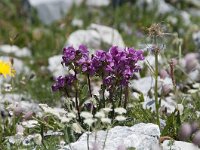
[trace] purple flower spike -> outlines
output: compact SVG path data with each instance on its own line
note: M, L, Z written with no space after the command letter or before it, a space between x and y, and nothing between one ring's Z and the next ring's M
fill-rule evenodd
M69 69L71 69L78 74L86 74L91 76L95 75L100 77L103 78L103 84L104 84L109 88L114 82L116 86L122 85L125 86L129 83L129 80L133 77L134 73L140 71L141 69L139 65L136 63L139 61L144 60L143 51L141 50L136 50L133 48L126 48L122 49L117 46L112 46L109 50L108 52L101 50L97 50L95 54L90 57L89 56L89 52L86 46L81 44L77 50L70 46L63 49L63 59L62 64L69 67ZM64 78L63 77L59 77L56 81L56 83L52 86L52 90L55 91L62 89L65 85L71 86L76 79L73 75L69 75Z

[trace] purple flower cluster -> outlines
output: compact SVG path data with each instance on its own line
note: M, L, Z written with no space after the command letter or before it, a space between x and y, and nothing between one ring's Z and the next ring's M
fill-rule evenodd
M90 57L89 56L89 52L86 46L82 45L81 44L77 50L71 46L69 47L64 48L63 52L62 63L63 65L67 66L75 72L75 75L70 75L74 77L73 79L69 79L65 77L58 77L55 84L52 87L54 91L60 89L64 87L66 83L69 85L75 78L76 74L86 74L90 76L95 76L93 75L99 76L103 79L103 83L108 87L112 85L116 85L117 86L119 85L126 86L133 75L134 73L139 71L140 67L137 63L138 61L143 60L144 60L143 51L139 50L136 50L132 48L128 48L122 49L116 46L111 47L108 52L101 50L97 50L95 54Z

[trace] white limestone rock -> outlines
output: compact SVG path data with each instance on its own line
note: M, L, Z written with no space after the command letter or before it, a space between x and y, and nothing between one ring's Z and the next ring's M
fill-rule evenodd
M17 57L30 57L31 56L31 52L28 48L24 47L25 48L19 48L18 46L14 45L1 45L0 48L0 52L8 54L12 54Z
M77 4L77 5L81 4L83 0L27 0L28 4L33 8L36 9L39 19L45 24L49 25L50 24L54 21L56 21L64 17L69 11L73 5L73 4Z
M110 0L87 0L86 3L87 6L100 7L104 6L108 6L110 4Z
M127 148L133 147L137 150L150 150L154 145L158 144L158 139L160 136L160 131L158 126L154 124L150 123L146 124L145 123L141 123L135 125L131 127L123 126L117 126L109 130L108 131L107 139L106 141L104 150L115 150L122 146L126 149ZM105 140L106 135L106 131L100 130L102 131L97 131L96 136L97 138L95 143L95 133L90 133L89 138L89 146L92 150L92 147L97 146L99 150L103 148L103 144ZM74 150L87 150L87 133L84 133L79 139L79 140L75 142L70 144L71 148ZM62 147L63 150L70 150L69 145Z
M193 33L192 38L193 36L193 40L198 49L200 50L200 31Z
M70 35L66 44L67 45L72 45L76 48L78 48L80 44L85 44L88 48L93 49L97 49L101 48L101 45L109 45L107 46L115 45L121 47L125 47L124 41L123 40L121 36L117 30L110 27L96 24L91 24L88 28L87 30L78 30L74 32Z
M163 150L173 150L171 149L176 150L200 150L198 147L191 143L180 141L173 141L165 140L162 145Z
M53 75L55 77L61 76L65 74L65 72L64 68L61 63L62 59L62 55L57 55L53 56L48 59L48 65L49 63L48 68L48 69Z
M150 90L154 87L155 83L155 81L153 77L149 76L147 77L145 77L138 80L134 80L131 82L130 83L130 88L133 88L137 90L142 92L144 94L142 95L147 95L149 91Z

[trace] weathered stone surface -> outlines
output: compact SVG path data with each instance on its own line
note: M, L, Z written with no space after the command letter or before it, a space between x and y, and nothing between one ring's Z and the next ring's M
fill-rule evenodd
M173 150L171 149L176 150L199 150L199 148L193 144L191 143L180 141L175 141L173 142L168 140L165 140L162 145L163 149L164 150ZM169 143L171 142L171 144Z
M53 77L56 77L61 76L66 74L66 67L63 67L61 64L62 59L62 55L57 55L50 57L48 60L49 65L48 66L48 70L52 73Z
M108 6L110 4L110 0L87 0L86 3L86 5L95 7Z
M82 0L27 0L28 4L33 8L36 9L39 19L45 24L50 24L54 21L58 20L65 16L69 11L73 5L74 4L78 4L82 3Z
M84 44L88 46L88 48L93 49L98 49L102 47L101 45L111 46L112 45L116 45L122 47L126 46L125 45L121 36L118 31L110 27L96 24L91 24L88 28L87 30L78 30L74 32L70 35L66 44L67 45L72 45L76 48L78 48L80 44Z
M192 37L193 37L194 42L198 49L200 50L200 31L193 33Z
M160 135L160 131L157 125L149 123L147 124L141 123L135 125L131 127L123 126L117 126L109 130L108 129L108 133L105 132L107 131L97 131L96 136L96 143L95 140L95 133L90 133L89 136L89 146L91 149L95 147L98 147L98 149L102 149L103 148L103 144L105 140L107 134L107 139L105 143L105 149L103 150L116 150L120 147L128 148L133 147L137 149L135 150L149 150L156 144L158 144L158 139ZM87 133L84 133L79 139L79 140L74 143L69 144L73 150L87 150ZM63 148L64 150L68 150L70 149L68 145Z
M37 12L39 18L44 24L48 25L55 21L56 21L64 17L70 10L75 3L75 5L79 5L84 1L82 0L26 0L24 4L25 5L24 8L28 10L25 11L28 11L27 13L31 14L31 12L29 12L33 7ZM92 7L98 7L107 6L111 3L110 2L109 0L86 0L86 5Z
M0 48L0 52L2 52L8 54L12 54L16 56L17 57L30 57L31 55L31 51L27 48L25 47L21 49L17 46L13 45L1 45Z

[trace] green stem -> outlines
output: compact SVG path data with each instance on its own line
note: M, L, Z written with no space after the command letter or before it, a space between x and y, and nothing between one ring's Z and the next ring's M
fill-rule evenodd
M78 115L78 119L80 123L81 122L80 111L78 101L78 82L77 75L76 68L74 69L76 82L75 85L75 103Z
M92 93L90 80L89 73L87 76L88 81L88 85L89 89L90 97L92 97Z
M108 134L108 130L107 128L106 135L103 145L103 148L102 149L104 150L107 138Z
M126 109L128 101L128 95L129 97L128 93L129 94L128 88L128 84L125 88L125 97L124 108Z
M156 118L157 124L159 127L160 128L159 112L159 108L158 93L158 52L156 49L155 54L155 87L154 91L155 95L155 100L156 114Z
M89 136L90 128L89 126L89 130L87 134L87 146L88 150L89 150Z

